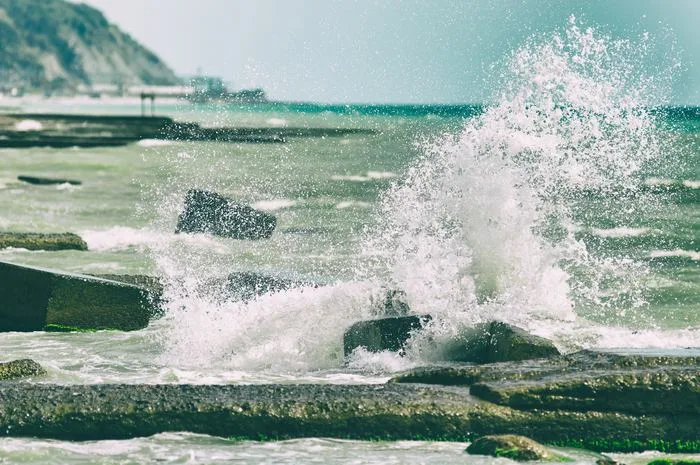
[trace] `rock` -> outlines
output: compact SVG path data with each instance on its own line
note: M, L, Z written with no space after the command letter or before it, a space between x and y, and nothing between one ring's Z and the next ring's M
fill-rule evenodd
M314 284L301 281L296 281L279 277L249 272L236 272L229 274L224 284L222 297L226 299L247 301L255 298L261 295L279 292L296 287L307 286L315 286Z
M522 411L477 400L470 396L467 389L411 385L332 385L328 384L274 385L126 385L120 384L66 385L0 383L0 435L78 440L119 439L150 436L158 433L179 431L256 440L319 437L370 440L416 440L470 441L479 436L518 432L541 442L611 451L637 451L662 448L668 451L700 452L697 432L700 428L700 418L696 415L633 415L610 412Z
M40 185L52 185L61 184L80 185L83 183L81 181L75 180L55 178L36 177L23 175L21 175L16 178L20 181L31 184Z
M9 248L7 247L21 248L29 250L45 250L49 251L66 250L79 250L84 251L88 250L86 242L76 234L70 233L30 233L0 232L0 248Z
M551 341L541 337L533 335L520 328L498 321L493 321L489 323L479 324L465 332L457 339L451 342L442 348L444 360L460 362L487 363L545 358L561 354Z
M11 380L30 377L41 376L47 374L43 367L31 359L22 359L8 362L0 363L0 380Z
M195 233L208 233L219 236L237 239L261 239L271 237L276 225L276 218L272 215L256 210L248 206L238 204L214 192L192 189L186 195L184 210L178 220L176 232Z
M59 329L94 330L107 329L134 330L144 328L157 310L149 292L144 289L128 284L83 275L71 274L4 262L0 262L0 331L37 331L47 329Z
M383 293L377 298L372 298L372 313L378 317L386 317L407 316L410 312L410 308L407 302L407 297L405 291L393 289L383 290Z
M414 332L419 331L432 319L429 315L413 315L409 316L392 317L358 322L352 325L344 334L344 356L350 355L356 348L361 347L370 352L391 351L401 351L404 347L406 342Z
M486 455L494 457L503 457L518 461L549 461L556 460L558 456L539 443L526 437L522 436L508 434L506 435L498 435L484 436L479 438L474 441L467 447L466 452L472 455Z

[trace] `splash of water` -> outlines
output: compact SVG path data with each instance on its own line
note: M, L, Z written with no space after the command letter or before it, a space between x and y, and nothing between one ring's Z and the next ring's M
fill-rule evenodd
M632 260L592 255L576 236L575 204L591 190L600 194L603 210L625 201L628 209L653 206L651 199L639 200L640 170L660 157L660 146L653 118L646 109L658 88L638 67L648 39L635 43L599 35L592 29L581 29L573 17L565 31L544 42L532 40L510 58L510 76L496 104L466 123L462 131L425 145L424 156L410 168L404 180L388 190L378 209L378 226L367 230L363 250L366 266L357 271L357 281L319 288L306 288L268 295L248 303L212 300L199 292L201 277L182 272L186 268L216 270L218 261L210 256L163 249L153 251L161 272L174 279L167 290L170 303L166 320L165 356L168 364L217 364L249 370L303 371L342 366L342 333L352 322L373 316L372 303L380 284L404 290L413 312L433 314L435 323L409 347L409 359L430 359L439 355L438 345L474 323L495 318L513 323L570 347L612 345L624 335L626 345L648 345L647 332L629 340L631 329L606 329L605 324L629 323L630 328L647 324L636 310L644 305L645 266ZM406 365L395 357L357 353L350 360L353 366L373 371L392 370ZM583 320L582 316L598 321L598 326Z
M425 156L409 171L405 183L396 186L384 197L380 214L384 224L370 232L365 253L383 265L393 285L406 290L412 309L419 313L430 313L439 318L428 340L453 335L466 325L495 318L514 323L540 334L566 339L564 328L572 332L582 314L609 324L624 320L631 326L649 324L636 309L645 306L643 290L648 270L642 264L629 259L594 256L576 236L574 204L591 190L610 203L602 208L637 197L636 203L629 201L627 215L640 208L653 208L653 198L639 199L640 171L661 157L661 146L653 117L647 109L659 87L638 68L648 40L646 36L638 43L598 35L592 28L582 29L572 17L566 30L543 43L530 42L514 54L509 64L510 78L498 100L484 114L467 122L461 133L427 145Z

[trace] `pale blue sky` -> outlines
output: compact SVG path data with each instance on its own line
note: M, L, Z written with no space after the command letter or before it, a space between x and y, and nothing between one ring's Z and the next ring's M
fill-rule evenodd
M193 74L199 66L207 74L218 75L231 82L234 88L261 86L275 99L332 102L481 102L491 94L490 86L499 70L491 68L533 33L546 33L563 28L569 15L576 14L588 25L599 26L617 36L632 37L646 31L659 38L658 54L648 65L655 66L664 61L665 50L675 41L685 68L675 79L672 99L677 103L700 103L700 0L318 0L82 0L104 11L107 17L157 53L179 74Z

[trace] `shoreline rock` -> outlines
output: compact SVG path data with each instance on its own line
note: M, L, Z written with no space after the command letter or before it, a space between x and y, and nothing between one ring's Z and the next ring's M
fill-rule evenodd
M392 351L401 352L408 340L415 332L419 331L432 319L430 315L410 315L404 316L390 317L356 322L346 330L343 337L344 355L348 356L356 349L361 347L370 352Z
M0 380L13 380L32 377L42 376L46 374L46 370L36 362L30 359L21 359L0 363Z
M600 450L626 452L653 448L682 452L700 451L697 433L700 428L700 418L696 415L636 415L613 412L582 412L534 410L523 411L482 401L470 396L467 389L404 385L315 385L89 385L67 386L24 383L20 386L0 383L0 434L71 440L119 439L148 436L162 432L185 431L224 437L259 440L310 437L346 438L350 439L471 441L480 436L495 434L522 434L544 443Z
M37 177L33 176L19 175L17 178L18 180L29 184L40 185L53 185L68 184L76 186L82 184L82 182L78 180L64 179L57 178Z
M266 239L270 238L276 226L276 217L270 214L256 210L249 206L236 203L232 200L213 192L196 189L190 189L186 195L184 209L177 220L176 233L208 233L218 236L236 239L251 240Z
M75 234L71 233L36 233L14 232L0 232L0 249L10 247L31 250L44 250L48 251L71 250L87 251L88 247L86 242L82 238Z
M5 262L0 263L0 331L38 331L50 329L100 330L105 329L132 330L141 329L147 326L151 318L157 311L156 303L148 291L136 286L85 275L71 274Z
M480 437L474 441L466 448L466 452L472 455L485 455L495 457L502 457L517 461L560 461L562 458L541 444L526 437L516 435L509 434L505 435L492 435Z

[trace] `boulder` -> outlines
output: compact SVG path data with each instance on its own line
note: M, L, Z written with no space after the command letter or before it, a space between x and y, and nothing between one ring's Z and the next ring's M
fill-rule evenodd
M214 192L192 189L186 194L184 210L179 217L175 232L194 233L207 233L223 237L252 240L270 238L276 226L276 218L272 215L235 202Z
M45 250L49 251L68 250L79 250L84 251L88 250L86 242L76 234L70 233L32 233L10 232L0 232L0 248L21 248L29 250Z
M36 362L30 359L22 359L8 362L0 363L0 380L11 380L45 375L46 373L45 369Z
M541 337L533 335L520 328L498 321L493 321L488 323L479 324L465 332L459 337L448 343L442 348L444 360L449 361L481 363L479 364L509 361L516 361L551 357L561 354L551 341Z
M529 438L522 436L508 434L504 435L493 435L480 437L473 442L467 447L466 452L472 455L486 455L494 457L502 457L511 459L517 461L548 461L557 460L558 456L541 444Z
M132 330L144 328L152 316L157 313L156 304L147 290L129 284L82 275L54 271L40 268L0 262L0 331L36 331L50 329L96 330L105 329Z
M56 178L36 177L32 176L20 175L16 178L20 181L31 184L38 185L54 185L61 184L80 185L83 183L78 180Z
M402 351L407 341L415 331L419 331L432 319L429 315L412 315L408 316L391 317L358 322L352 325L344 334L344 356L350 355L356 348L361 347L370 352L391 351Z

